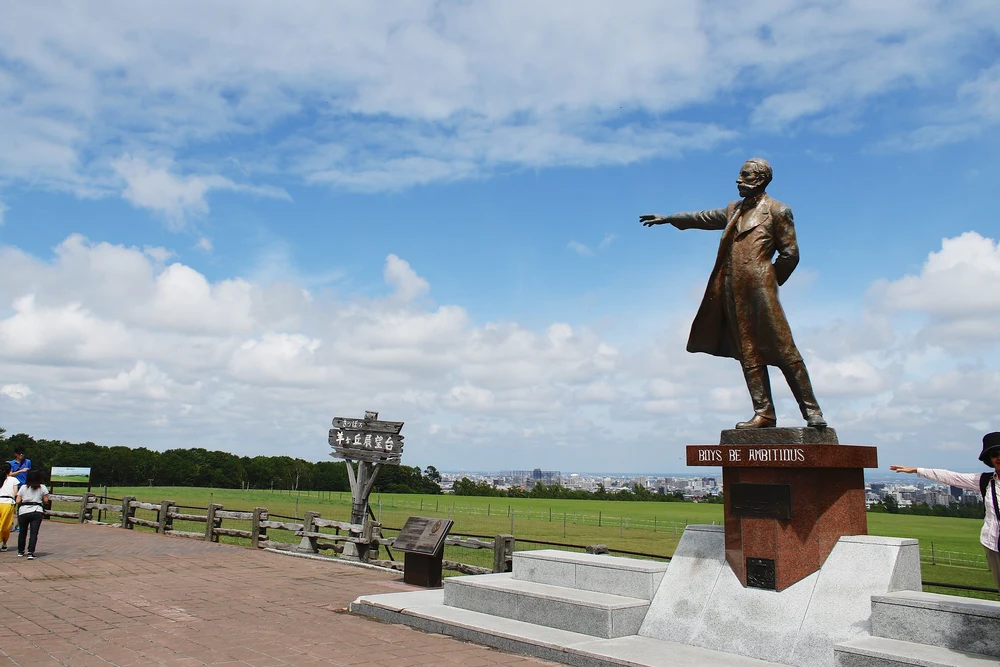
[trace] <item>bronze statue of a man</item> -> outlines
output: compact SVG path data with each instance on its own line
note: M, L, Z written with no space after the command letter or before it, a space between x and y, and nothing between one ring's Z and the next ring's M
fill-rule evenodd
M773 364L782 370L808 426L823 428L826 423L813 391L807 370L794 342L787 320L778 298L778 286L784 284L798 263L799 257L791 208L767 196L765 189L772 179L772 169L766 160L755 158L744 163L736 183L742 200L733 201L725 208L664 216L643 214L639 219L645 227L668 223L679 229L723 230L716 261L701 304L691 328L686 350L733 358L740 360L754 407L754 415L749 421L737 423L736 428L775 427L776 420L767 367Z

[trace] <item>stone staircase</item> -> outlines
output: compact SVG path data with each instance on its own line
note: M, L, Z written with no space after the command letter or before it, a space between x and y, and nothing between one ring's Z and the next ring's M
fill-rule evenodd
M995 602L913 591L902 591L872 597L871 636L844 642L834 647L837 667L899 667L904 665L964 667L1000 666L1000 603Z
M668 564L602 555L582 554L550 550L514 552L512 573L450 578L444 580L444 605L606 639L630 636L638 632L650 603L667 568Z
M550 550L515 552L512 573L446 578L443 589L361 596L350 605L354 613L577 667L871 667L1000 667L1000 603L919 592L920 573L915 541L867 536L842 537L821 571L781 592L743 588L725 562L722 527L690 525L670 564Z

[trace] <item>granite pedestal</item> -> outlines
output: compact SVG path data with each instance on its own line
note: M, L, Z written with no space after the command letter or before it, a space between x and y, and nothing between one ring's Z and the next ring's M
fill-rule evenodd
M919 591L921 585L918 540L867 536L841 537L821 569L779 592L743 586L726 562L727 551L722 526L688 526L639 630L640 636L732 653L738 655L804 667L817 667L834 665L834 646L840 642L867 637L871 634L872 596L903 590Z
M867 534L867 526L863 468L877 467L876 448L838 444L835 429L795 428L723 430L719 445L692 445L687 447L687 464L694 466L721 466L723 470L725 545L726 559L741 585L776 590L783 590L819 570L841 537Z

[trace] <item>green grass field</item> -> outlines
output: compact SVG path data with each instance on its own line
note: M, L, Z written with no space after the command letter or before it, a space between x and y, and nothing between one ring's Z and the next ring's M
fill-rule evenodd
M672 555L686 523L722 523L723 506L714 504L488 498L440 495L372 494L371 507L380 516L387 536L413 515L451 518L455 523L451 535L491 535L514 532L518 549L547 548L525 542L531 540L578 545L605 544L613 549L665 556ZM993 587L978 538L982 520L883 514L868 514L869 533L894 537L911 537L920 540L924 580L975 586ZM170 500L179 505L203 508L211 501L233 511L266 507L273 516L302 517L307 510L317 511L324 518L348 521L350 513L349 492L301 492L170 487L109 488L108 495L117 499L130 494L148 503ZM487 550L476 551L448 546L445 558L486 566L492 565L492 553ZM271 530L270 540L293 542L299 541L291 532ZM178 530L204 530L204 524L175 522ZM153 520L155 513L139 511L136 516ZM226 520L225 527L241 528L238 522ZM980 597L1000 599L996 594L983 593Z

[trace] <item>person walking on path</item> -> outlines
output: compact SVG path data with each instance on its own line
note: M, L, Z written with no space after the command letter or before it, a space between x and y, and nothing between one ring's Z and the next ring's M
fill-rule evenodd
M16 477L19 485L22 486L27 482L26 478L31 469L31 460L25 457L23 445L15 445L14 450L14 458L8 462L10 466L10 470L7 475Z
M5 552L9 549L7 543L9 539L14 520L16 497L19 484L16 477L10 475L10 466L7 462L0 465L0 472L3 476L3 481L0 487L0 541L0 552Z
M981 543L986 551L987 561L993 576L996 587L1000 592L1000 494L1000 432L992 432L983 436L983 449L978 459L993 470L986 473L958 473L943 469L931 469L892 465L890 469L897 472L912 474L940 483L971 490L978 490L982 495L985 506L985 516L980 538Z
M49 490L42 482L42 472L37 470L31 470L27 476L27 483L17 491L18 507L18 519L20 530L18 537L18 556L25 556L30 560L35 558L34 552L37 544L38 531L44 514L43 503L49 501ZM27 552L24 550L27 542Z
M10 466L10 470L6 475L15 477L19 487L26 483L26 477L31 468L31 461L25 457L24 446L19 444L14 446L14 458L8 462ZM19 526L15 525L14 531L19 531Z

